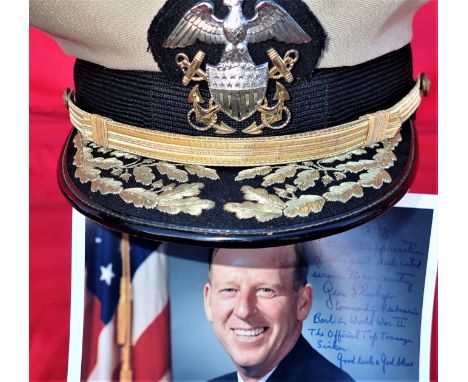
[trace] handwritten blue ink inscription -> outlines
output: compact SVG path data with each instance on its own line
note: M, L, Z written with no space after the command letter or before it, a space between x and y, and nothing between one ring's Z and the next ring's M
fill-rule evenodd
M432 214L431 210L408 208L394 208L385 215L367 224L342 234L307 243L306 247L310 265L308 278L314 289L314 295L312 312L304 324L303 333L312 345L332 362L345 370L356 380L419 380L419 353L421 314Z

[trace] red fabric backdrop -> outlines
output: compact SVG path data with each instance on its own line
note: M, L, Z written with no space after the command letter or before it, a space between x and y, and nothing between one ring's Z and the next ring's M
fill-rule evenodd
M74 59L65 55L53 40L38 30L30 29L30 290L30 379L38 381L66 380L69 331L71 257L71 207L60 193L56 180L56 165L60 150L71 127L61 97L65 88L73 86L72 74ZM415 73L425 71L432 81L432 90L418 111L417 128L419 133L420 155L419 170L411 192L437 194L437 1L432 1L417 13L414 23L415 30L413 44ZM431 380L437 380L437 302L436 298L432 343Z

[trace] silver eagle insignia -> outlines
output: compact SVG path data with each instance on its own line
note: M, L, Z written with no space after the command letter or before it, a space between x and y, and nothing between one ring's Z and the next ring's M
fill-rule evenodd
M191 126L202 131L214 128L218 134L228 134L236 131L223 122L218 123L217 112L222 111L234 120L243 121L259 111L262 123L257 127L256 121L242 131L248 134L261 134L264 127L276 129L284 128L289 122L291 117L290 110L283 104L291 98L285 87L277 81L274 99L277 103L270 107L265 96L269 79L283 79L289 83L293 81L292 69L299 58L297 50L289 50L282 58L272 47L268 51L268 55L274 66L269 69L268 64L255 65L248 51L248 44L276 39L281 42L297 44L309 43L312 39L294 20L288 12L272 0L258 1L255 7L255 15L248 21L244 16L242 10L242 0L223 0L224 5L230 9L224 21L214 16L214 7L211 1L198 2L183 16L164 44L165 48L182 48L192 45L198 40L210 44L225 44L224 51L220 62L216 65L206 64L206 72L200 69L206 53L199 51L192 61L183 52L176 55L176 62L184 73L183 84L187 86L192 81L207 81L211 97L206 108L197 84L190 92L189 101L194 106L189 112L187 118Z

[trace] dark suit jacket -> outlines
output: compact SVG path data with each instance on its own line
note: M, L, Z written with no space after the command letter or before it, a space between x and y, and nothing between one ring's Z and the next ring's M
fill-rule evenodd
M296 344L290 352L279 364L275 370L267 380L269 382L290 381L305 382L338 381L343 382L354 381L348 374L333 364L311 347L309 343L301 336L300 336ZM237 374L234 372L211 380L211 382L237 381Z

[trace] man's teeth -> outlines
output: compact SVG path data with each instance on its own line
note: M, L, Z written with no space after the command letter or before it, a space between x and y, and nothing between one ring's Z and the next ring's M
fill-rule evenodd
M258 328L249 330L239 329L234 329L234 333L238 336L253 337L255 337L261 334L265 331L265 328L261 327L263 328Z

